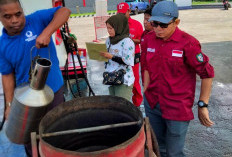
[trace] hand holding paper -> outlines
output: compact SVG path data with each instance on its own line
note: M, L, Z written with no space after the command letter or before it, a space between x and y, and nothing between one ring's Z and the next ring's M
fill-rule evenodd
M108 53L107 50L105 43L100 43L90 42L86 42L86 46L88 53L89 58L93 60L103 61L107 62L108 60L108 59L100 55L101 52L105 52Z
M100 55L106 58L107 59L112 59L113 55L108 52L100 52Z

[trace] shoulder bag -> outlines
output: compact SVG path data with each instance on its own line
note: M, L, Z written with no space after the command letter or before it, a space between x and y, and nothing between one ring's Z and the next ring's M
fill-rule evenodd
M103 75L103 84L108 85L120 85L124 83L124 74L126 74L126 71L123 69L119 69L121 70L110 72L104 72ZM108 49L108 53L111 45L111 44L110 45ZM109 62L106 62L106 67L108 63Z

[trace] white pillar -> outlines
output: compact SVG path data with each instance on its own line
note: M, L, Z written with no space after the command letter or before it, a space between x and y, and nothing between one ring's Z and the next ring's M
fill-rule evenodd
M191 7L192 5L192 0L175 0L175 4L176 3L178 7Z
M96 12L94 19L95 30L96 36L96 40L98 40L104 38L108 36L108 34L105 22L109 17L107 11L107 0L95 0Z
M108 15L107 12L107 0L95 0L96 12L96 16L104 16Z

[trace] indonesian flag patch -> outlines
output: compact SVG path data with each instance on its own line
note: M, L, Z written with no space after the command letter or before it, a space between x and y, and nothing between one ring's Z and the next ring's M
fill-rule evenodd
M203 62L204 60L203 55L200 53L196 55L196 57L198 61L199 62Z
M183 51L177 50L172 50L172 56L178 57L182 57L183 55Z

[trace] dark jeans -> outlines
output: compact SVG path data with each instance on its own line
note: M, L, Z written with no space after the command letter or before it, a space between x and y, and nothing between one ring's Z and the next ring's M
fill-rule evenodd
M54 99L52 103L50 105L48 109L49 112L51 109L52 109L65 101L64 94L64 86L63 86L55 93L54 94Z
M161 157L185 157L183 151L185 140L186 135L189 124L189 121L178 121L170 120L162 118L162 114L160 109L160 105L158 103L154 109L151 109L149 104L144 95L144 103L146 116L149 117L149 120L152 127L156 135L159 146Z
M49 111L52 109L65 101L64 96L64 86L63 86L55 93L54 94L54 98L53 102L49 105L48 110ZM26 145L25 146L25 150L28 157L32 157L32 152L31 143L30 143Z

